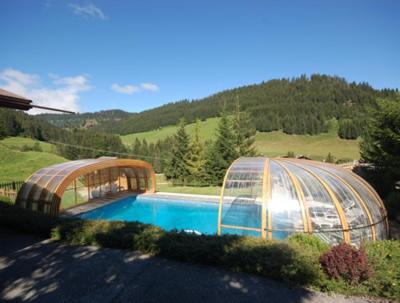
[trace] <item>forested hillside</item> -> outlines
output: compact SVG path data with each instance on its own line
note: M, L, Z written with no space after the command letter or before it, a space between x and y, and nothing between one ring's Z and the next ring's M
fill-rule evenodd
M34 116L28 115L24 112L7 109L0 109L0 139L8 137L19 136L50 142L56 142L57 152L62 157L72 160L82 158L91 158L106 155L110 156L117 153L126 151L119 137L111 134L95 132L89 132L85 130L76 129L70 130L59 128L40 119Z
M113 109L115 110L108 110L91 113L85 113L72 115L52 114L41 114L36 117L38 117L58 127L65 128L82 128L87 129L99 124L107 122L116 122L134 115L136 115L122 110Z
M91 129L120 134L127 134L147 131L170 125L176 125L183 116L188 122L192 122L197 118L204 119L217 116L225 102L228 110L232 110L236 100L240 100L241 108L249 112L258 131L272 131L280 129L289 134L317 134L326 131L326 121L335 118L339 121L339 133L342 138L356 138L360 133L369 109L376 107L376 99L380 97L388 97L395 95L396 91L387 89L383 90L377 90L365 83L350 83L342 78L323 75L314 75L310 77L302 76L297 78L272 80L259 84L246 86L224 91L203 99L191 101L187 100L171 103L124 118L117 123L113 121L106 121L94 125Z

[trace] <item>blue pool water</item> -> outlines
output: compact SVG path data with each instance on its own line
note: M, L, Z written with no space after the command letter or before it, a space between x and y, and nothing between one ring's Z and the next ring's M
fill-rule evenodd
M194 230L204 234L217 234L218 204L210 202L188 201L167 199L151 198L140 196L132 196L79 215L82 219L100 219L114 221L138 221L144 223L152 224L160 227L166 230Z

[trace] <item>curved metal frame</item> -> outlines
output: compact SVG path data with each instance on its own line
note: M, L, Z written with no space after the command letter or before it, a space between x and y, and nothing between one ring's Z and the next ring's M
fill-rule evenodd
M73 161L55 165L46 168L50 174L38 174L42 169L33 174L27 179L19 192L16 200L16 204L26 208L32 208L32 202L38 203L38 211L44 212L44 204L50 204L50 208L49 213L55 215L59 215L61 200L63 195L68 186L77 178L95 171L110 168L123 168L123 167L136 169L138 168L145 169L151 180L151 188L149 191L148 182L146 182L146 192L155 192L156 188L156 177L152 165L147 162L140 160L127 159L101 158L97 159L87 159L88 163L85 165L83 160ZM51 177L40 187L36 184L46 176ZM41 191L37 200L33 201L31 200L37 191ZM26 198L22 196L25 187L30 186L26 194ZM37 175L41 175L35 182L30 182L31 179ZM57 177L61 179L54 183ZM53 185L54 189L50 190Z

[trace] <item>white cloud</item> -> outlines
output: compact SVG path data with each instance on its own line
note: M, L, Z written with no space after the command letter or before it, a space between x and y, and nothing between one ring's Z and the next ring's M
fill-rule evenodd
M116 92L123 94L126 94L131 95L134 93L138 93L144 91L158 91L159 87L155 84L151 83L142 83L138 85L129 84L127 85L120 85L115 83L111 85L111 89Z
M78 112L79 110L79 95L80 93L91 89L87 75L79 75L72 77L61 77L57 75L49 75L52 82L52 86L46 86L41 83L41 79L38 75L25 73L12 68L8 68L0 72L0 87L17 94L33 100L33 103L39 105L53 107ZM40 109L33 109L28 112L30 114L39 114L47 111Z
M73 9L74 14L79 15L92 17L102 19L106 19L106 17L102 10L93 4L91 3L84 5L74 4L72 3L68 5Z
M159 88L156 84L150 83L141 83L141 85L140 85L143 90L154 91L158 91L159 89Z
M130 95L132 94L140 91L140 87L133 85L127 85L123 86L118 84L113 83L115 84L112 84L111 89L116 92L123 94L127 94Z

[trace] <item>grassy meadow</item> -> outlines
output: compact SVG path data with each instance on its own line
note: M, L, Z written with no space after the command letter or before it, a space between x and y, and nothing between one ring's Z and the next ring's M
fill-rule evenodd
M148 143L154 143L161 139L165 139L166 137L171 136L175 134L177 130L177 126L167 126L162 128L155 130L144 132L131 134L120 136L123 143L129 146L134 143L135 139L137 138L140 140L146 139ZM211 118L200 122L200 135L203 140L213 139L218 122L220 118ZM195 130L195 122L187 125L186 129L188 134L192 136Z
M66 159L51 152L55 150L54 146L48 143L40 142L39 143L43 151L21 151L24 145L32 148L36 141L29 138L17 137L11 137L0 141L0 168L1 166L0 182L7 182L24 180L37 170L47 166L67 161Z
M286 155L290 150L298 155L304 155L312 159L319 160L323 160L330 152L336 159L355 160L359 158L359 140L348 140L340 139L337 135L338 124L335 120L331 120L328 125L329 131L318 135L290 135L286 134L281 131L267 132L257 132L255 145L258 152L262 155L270 157L277 157ZM137 138L141 140L146 139L148 143L154 143L158 140L163 139L176 133L178 126L168 126L156 130L132 134L121 136L121 140L125 145L130 146ZM214 137L219 118L211 118L201 122L200 127L200 134L203 140L212 140ZM193 123L187 126L187 133L193 136L195 124Z

